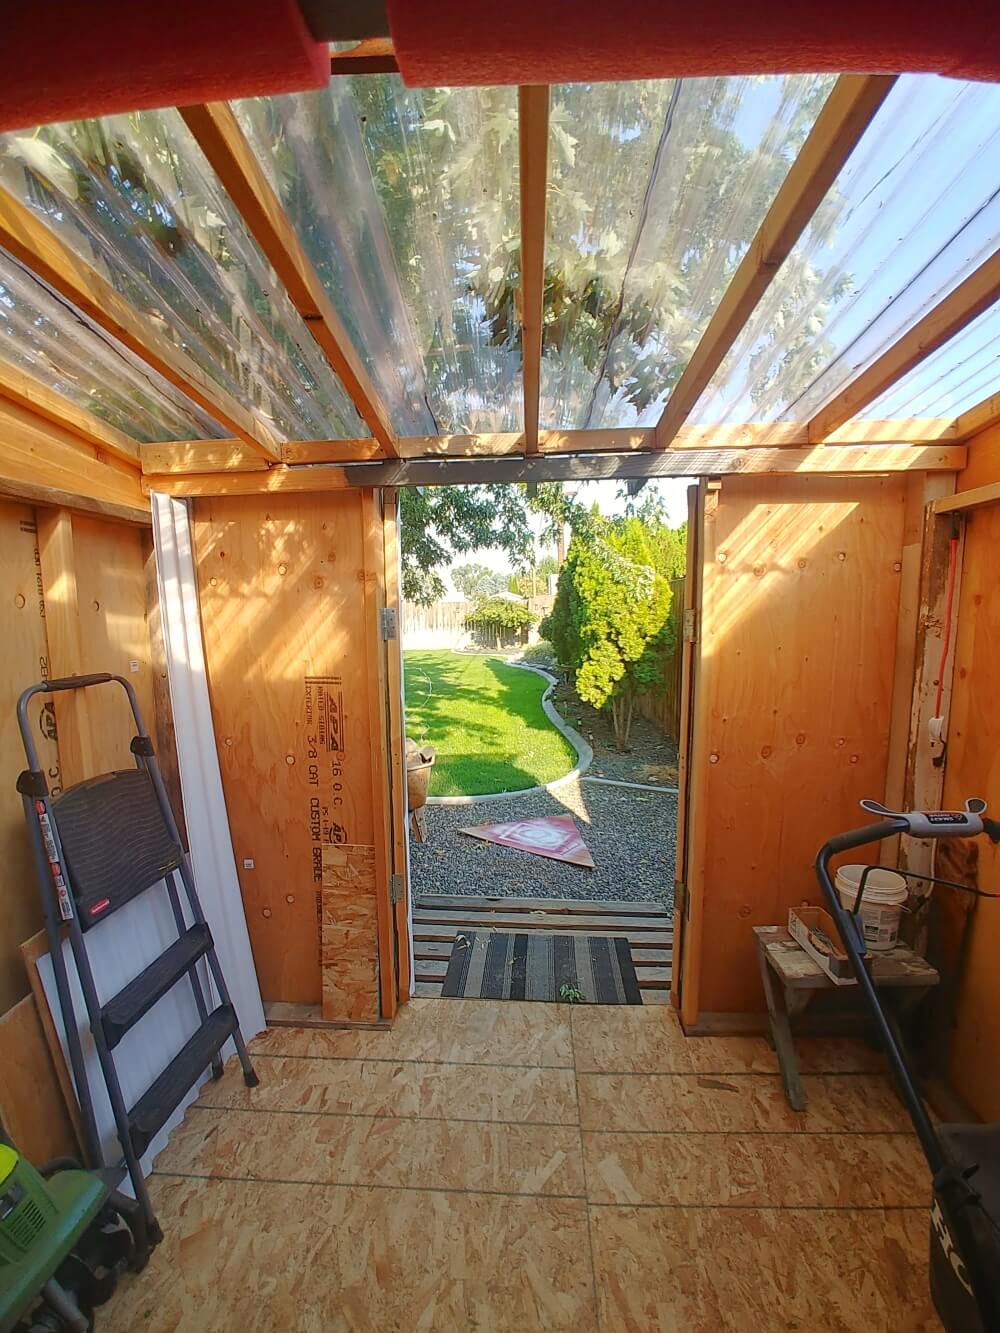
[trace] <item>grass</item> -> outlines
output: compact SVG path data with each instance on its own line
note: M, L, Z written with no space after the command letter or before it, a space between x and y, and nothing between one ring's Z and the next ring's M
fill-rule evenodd
M545 715L540 702L548 683L536 674L508 666L501 658L453 653L447 650L408 650L404 654L407 734L420 744L432 744L438 752L430 787L430 795L467 795L519 790L546 783L565 775L576 765L575 751Z

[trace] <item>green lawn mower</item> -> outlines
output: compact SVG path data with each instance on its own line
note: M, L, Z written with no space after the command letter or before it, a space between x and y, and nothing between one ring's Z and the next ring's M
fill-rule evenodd
M143 1227L135 1201L111 1191L97 1173L83 1170L72 1159L58 1159L36 1170L0 1133L0 1333L86 1333L93 1328L93 1309L110 1298L121 1272L143 1266L149 1247L136 1244L136 1227Z

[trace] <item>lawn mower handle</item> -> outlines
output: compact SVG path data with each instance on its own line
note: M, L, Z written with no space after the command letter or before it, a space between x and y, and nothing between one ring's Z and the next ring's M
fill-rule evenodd
M816 875L884 1048L900 1094L908 1112L934 1180L935 1194L946 1210L947 1223L957 1243L957 1250L968 1276L971 1291L984 1320L984 1329L1000 1328L1000 1312L995 1307L988 1275L985 1271L969 1224L967 1203L976 1188L948 1164L943 1147L909 1071L896 1034L883 1009L873 981L863 959L864 940L856 917L844 908L829 871L832 856L900 834L937 838L986 834L995 842L1000 841L1000 822L984 819L985 801L971 797L964 811L918 812L893 812L873 801L860 802L869 813L885 814L883 820L833 836L819 850L815 864Z

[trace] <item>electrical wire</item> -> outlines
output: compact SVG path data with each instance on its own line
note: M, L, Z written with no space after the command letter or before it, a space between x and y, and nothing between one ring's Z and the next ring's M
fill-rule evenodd
M939 667L934 711L933 715L936 719L941 717L945 668L950 648L952 628L954 596L957 569L959 536L957 530L953 530L950 545L948 579L941 655Z

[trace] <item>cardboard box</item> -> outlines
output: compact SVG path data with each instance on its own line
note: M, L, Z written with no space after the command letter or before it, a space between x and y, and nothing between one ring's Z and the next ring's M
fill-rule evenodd
M832 917L823 908L804 905L789 909L788 930L790 935L836 985L857 985L850 959L844 951L837 927Z

